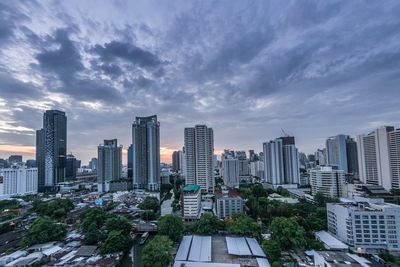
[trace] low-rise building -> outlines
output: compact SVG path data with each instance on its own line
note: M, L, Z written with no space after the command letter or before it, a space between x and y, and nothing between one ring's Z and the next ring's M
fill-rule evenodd
M328 230L337 238L350 246L354 250L359 253L376 253L382 250L386 250L390 252L400 252L400 206L394 204L386 203L381 199L373 199L358 197L353 200L344 200L340 203L327 203Z
M198 219L201 211L201 193L200 186L196 185L188 185L183 188L182 201L182 215L185 220L194 220Z
M316 168L309 170L312 193L314 195L317 193L322 193L325 197L338 198L343 196L343 187L345 183L345 174L343 170L338 170L330 166L317 166Z
M243 213L244 202L240 195L237 191L233 190L224 190L221 192L217 192L216 195L216 214L218 218L223 219L237 213Z
M14 166L10 168L0 169L0 196L9 196L29 194L36 194L38 191L38 168L28 168L24 166Z
M370 267L376 266L374 263L369 261L354 254L347 253L338 251L319 251L314 253L314 267L341 267L345 266L358 267L367 267L372 266Z

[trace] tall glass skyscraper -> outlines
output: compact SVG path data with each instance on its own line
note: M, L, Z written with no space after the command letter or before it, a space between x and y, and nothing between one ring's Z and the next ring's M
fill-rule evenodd
M65 181L66 171L67 132L67 118L64 112L57 110L48 110L44 113L43 120L43 128L37 131L36 145L37 147L36 155L39 172L38 180L39 192L42 192L48 190L54 190L56 185L61 182Z
M137 117L132 126L133 163L133 184L134 188L139 188L151 190L158 190L160 186L160 125L157 119L157 115L146 117Z

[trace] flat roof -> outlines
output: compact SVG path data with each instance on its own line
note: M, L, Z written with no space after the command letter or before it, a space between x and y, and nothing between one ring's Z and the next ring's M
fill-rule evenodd
M266 257L265 253L264 252L260 246L255 238L247 238L246 236L246 240L253 256Z
M251 256L252 254L250 250L245 238L243 237L226 237L226 240L228 251L229 254L243 256Z
M316 238L322 242L323 242L327 249L340 250L344 250L348 249L348 246L341 241L339 240L331 234L325 231L319 231L315 233Z
M192 240L192 236L184 236L179 246L179 248L176 255L175 260L180 261L186 261L188 257L189 252Z
M211 262L211 236L193 236L191 247L188 259L189 261L204 262Z
M187 185L182 189L185 191L196 191L200 190L200 186L198 185Z

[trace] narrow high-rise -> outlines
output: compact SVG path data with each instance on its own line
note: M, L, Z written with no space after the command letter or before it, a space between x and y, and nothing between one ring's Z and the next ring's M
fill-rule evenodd
M195 127L185 128L184 133L184 142L186 162L186 184L191 185L196 184L200 186L202 191L213 191L214 187L213 166L214 145L213 130L205 125L196 125Z
M136 117L136 119L132 126L133 161L133 184L134 188L138 188L152 190L158 190L160 186L160 125L157 119L157 115L146 117Z
M36 157L38 169L38 180L39 192L43 192L49 190L55 190L57 184L61 182L65 181L66 171L67 132L67 118L64 112L57 110L48 110L44 113L43 120L43 128L37 131L36 142Z
M178 173L180 170L180 153L182 152L178 151L174 151L172 154L172 171Z
M98 147L98 164L97 168L98 184L98 192L108 192L110 189L110 182L113 180L117 180L122 178L122 146L117 144L117 139L113 139L109 140L104 140L104 144L100 144Z

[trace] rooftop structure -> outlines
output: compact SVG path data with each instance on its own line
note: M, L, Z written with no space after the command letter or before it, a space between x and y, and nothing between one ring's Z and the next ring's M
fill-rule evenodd
M329 233L325 231L319 231L315 233L315 235L316 239L322 242L327 250L341 250L346 251L348 250L348 246L339 240Z
M258 243L254 238L238 237L208 236L184 236L182 240L176 255L174 267L238 267L240 266L269 267L269 264L263 251Z

